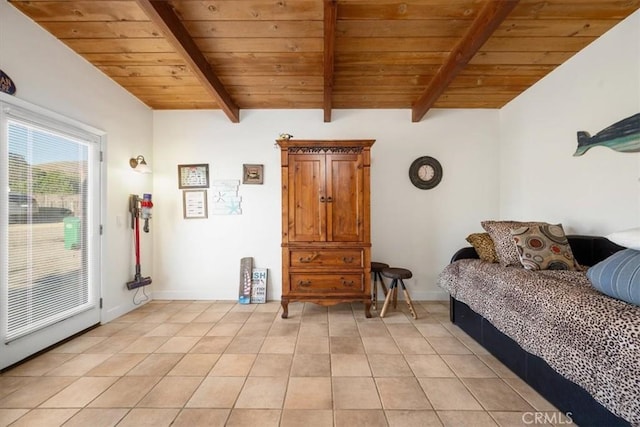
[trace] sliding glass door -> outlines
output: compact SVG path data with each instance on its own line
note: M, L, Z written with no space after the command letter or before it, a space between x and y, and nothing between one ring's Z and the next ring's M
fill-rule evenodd
M101 137L61 120L5 103L0 116L2 127L3 186L5 190L5 202L2 207L2 256L1 317L0 368L8 366L40 350L99 322L100 315L99 300L99 262L100 198L99 189Z

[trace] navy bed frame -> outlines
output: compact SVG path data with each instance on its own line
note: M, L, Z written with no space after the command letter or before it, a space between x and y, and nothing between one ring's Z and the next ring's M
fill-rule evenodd
M562 412L569 415L573 421L580 426L632 426L629 422L613 414L598 402L586 391L581 387L559 374L542 359L524 350L512 339L503 333L464 303L450 296L450 320L463 330ZM574 255L581 265L591 266L623 248L602 237L571 235L568 239ZM468 258L479 258L473 247L465 247L456 252L451 261Z

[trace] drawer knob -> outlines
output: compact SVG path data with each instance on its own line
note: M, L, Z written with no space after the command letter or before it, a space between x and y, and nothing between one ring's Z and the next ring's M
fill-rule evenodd
M353 263L354 259L354 257L343 257L342 259L344 263L349 264Z
M312 282L309 280L299 280L298 282L298 286L305 287L311 286Z

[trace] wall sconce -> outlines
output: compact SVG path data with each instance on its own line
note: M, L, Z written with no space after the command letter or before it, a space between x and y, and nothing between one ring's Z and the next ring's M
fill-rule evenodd
M138 157L132 158L129 161L130 166L134 169L134 171L141 173L152 173L151 169L146 162L144 156L140 155L136 156Z

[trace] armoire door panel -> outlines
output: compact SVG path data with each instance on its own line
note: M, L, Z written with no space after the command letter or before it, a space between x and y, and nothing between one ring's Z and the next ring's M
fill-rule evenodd
M327 156L327 236L327 241L363 242L363 211L364 207L363 186L363 171L361 161L361 157L356 154L335 154Z
M289 241L326 241L326 206L325 184L325 160L324 155L291 155L290 159L289 176L289 211L291 216L289 220Z

